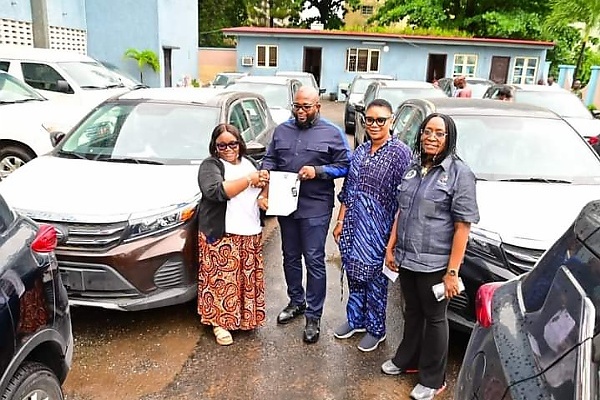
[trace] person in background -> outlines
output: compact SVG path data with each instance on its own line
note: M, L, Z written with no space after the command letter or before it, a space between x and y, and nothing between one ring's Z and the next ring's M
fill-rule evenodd
M537 85L545 85L544 80L540 78L537 82Z
M547 82L548 86L554 86L555 84L555 80L554 76L550 75L549 77L548 75Z
M500 88L497 93L496 98L498 100L512 102L513 100L513 95L512 91L510 87L505 85Z
M470 88L469 88L467 84L466 79L464 76L460 76L455 78L453 82L456 89L454 95L454 97L465 98L471 98L472 96L472 92Z
M320 117L319 91L311 87L303 86L295 94L292 106L294 118L277 126L274 132L272 141L263 160L261 174L268 176L268 171L281 171L297 173L301 182L296 210L291 215L278 217L281 233L284 272L289 302L277 317L278 324L287 324L300 315L306 313L306 322L303 337L304 342L310 344L318 342L320 332L320 324L326 292L325 244L334 205L334 179L347 176L351 152L345 135L339 127ZM264 210L268 209L268 185L259 196L259 206ZM306 291L303 286L303 257L306 267Z
M446 387L445 378L448 354L449 331L447 313L449 299L459 294L459 271L465 252L471 224L479 221L475 187L476 181L474 174L456 154L457 130L451 117L437 112L426 117L420 126L420 134L415 137L415 156L403 178L398 197L399 208L386 249L386 266L398 272L405 305L403 338L393 358L384 362L381 367L384 374L395 375L418 371L418 383L413 389L410 395L413 400L431 400ZM438 302L431 286L444 283L445 298Z
M229 124L219 124L214 128L209 145L210 156L201 163L197 177L202 195L198 211L199 235L198 239L200 259L198 286L198 311L202 323L211 325L218 344L229 345L234 342L230 330L251 330L263 325L265 321L265 298L262 245L262 221L257 199L262 187L266 184L266 177L260 178L256 163L246 156L246 145L237 128Z
M582 85L580 80L575 80L572 87L571 92L577 96L580 100L583 100Z
M364 123L370 140L362 144L354 151L348 175L339 195L341 204L333 234L335 241L339 244L343 270L348 277L349 295L346 311L346 322L334 331L334 336L339 339L346 339L358 332L366 332L357 348L364 352L375 350L386 337L386 313L388 280L382 270L385 254L385 249L397 209L396 192L405 170L411 160L411 153L407 145L391 135L390 128L393 122L393 112L391 104L383 99L375 99L366 107Z

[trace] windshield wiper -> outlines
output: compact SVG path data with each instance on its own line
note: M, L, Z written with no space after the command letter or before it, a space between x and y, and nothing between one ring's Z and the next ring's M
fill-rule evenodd
M529 178L517 178L505 179L501 179L498 181L507 182L532 182L553 183L559 183L572 184L572 181L559 179L554 179L542 178L533 177Z
M121 83L117 84L111 84L106 86L105 88L107 89L116 88L120 88L125 87L125 85Z
M14 100L10 101L0 100L0 104L10 104L25 103L31 101L42 101L42 99L32 98L25 98L27 99Z
M68 158L83 159L88 160L88 158L87 157L83 155L78 153L65 151L63 150L59 150L57 154Z
M164 163L158 161L146 159L142 159L131 157L113 157L109 158L104 158L100 161L115 162L132 163L141 164L162 165L164 165Z

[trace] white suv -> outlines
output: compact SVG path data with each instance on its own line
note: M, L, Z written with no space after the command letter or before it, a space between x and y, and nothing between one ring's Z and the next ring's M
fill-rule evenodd
M0 71L4 71L23 81L38 91L45 97L49 99L62 98L71 98L93 107L108 98L129 90L114 73L92 58L74 51L38 48L26 46L8 45L0 45Z
M88 111L87 107L68 102L57 100L47 100L33 89L9 74L0 71L0 179L4 178L11 172L37 156L46 153L53 149L51 132L66 132L78 122Z

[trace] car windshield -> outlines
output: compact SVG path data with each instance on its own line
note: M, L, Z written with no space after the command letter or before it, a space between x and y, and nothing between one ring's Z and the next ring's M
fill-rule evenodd
M424 98L447 97L445 93L441 90L433 87L431 88L381 88L379 92L378 97L389 101L394 109L406 100L416 98Z
M208 107L193 105L157 103L121 104L107 103L97 109L62 142L56 154L63 157L80 158L103 161L113 159L122 159L152 161L173 164L187 164L194 163L207 157L209 153L208 148L212 129L219 121L219 109L215 107Z
M224 86L228 83L230 79L231 78L226 75L220 74L218 74L214 80L213 83L213 85L218 86Z
M508 116L458 116L452 116L456 123L458 132L457 153L471 168L479 180L537 180L551 182L563 181L578 184L600 184L600 161L595 153L589 148L584 139L563 120Z
M569 92L557 91L556 92L544 91L535 92L523 91L517 91L515 97L515 101L521 103L530 104L550 109L552 111L563 117L592 119L593 118L591 114L579 98Z
M301 82L302 86L316 87L316 83L313 80L311 76L305 75L287 75L284 74L280 75L276 75L278 76L282 76L292 78L297 80Z
M75 81L81 88L90 90L111 88L125 86L120 81L115 74L99 63L93 62L64 62L59 64Z
M44 101L46 99L24 83L9 74L1 73L0 76L0 103L14 103L30 101Z
M367 79L359 79L354 82L351 92L354 94L355 93L364 93L366 90L369 84L373 82L375 80Z
M237 82L232 85L228 86L228 90L242 91L246 91L260 94L264 97L269 108L281 108L290 109L292 101L287 85L271 84L264 82L257 83L251 82Z
M118 79L127 86L132 88L146 86L142 82L130 74L124 71L115 65L107 62L101 61L101 64L104 66L117 76L117 80Z
M482 81L478 81L472 82L467 81L468 87L471 89L472 93L472 98L483 98L484 95L487 90L491 85L489 82Z

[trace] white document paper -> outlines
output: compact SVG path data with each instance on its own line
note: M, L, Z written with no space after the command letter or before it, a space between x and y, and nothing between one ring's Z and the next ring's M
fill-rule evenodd
M288 216L297 209L297 205L300 186L297 173L275 171L271 171L269 179L268 200L268 208L265 215L278 216Z
M384 262L383 269L383 274L389 278L392 282L395 282L398 277L399 273L391 270L391 268L390 270Z

